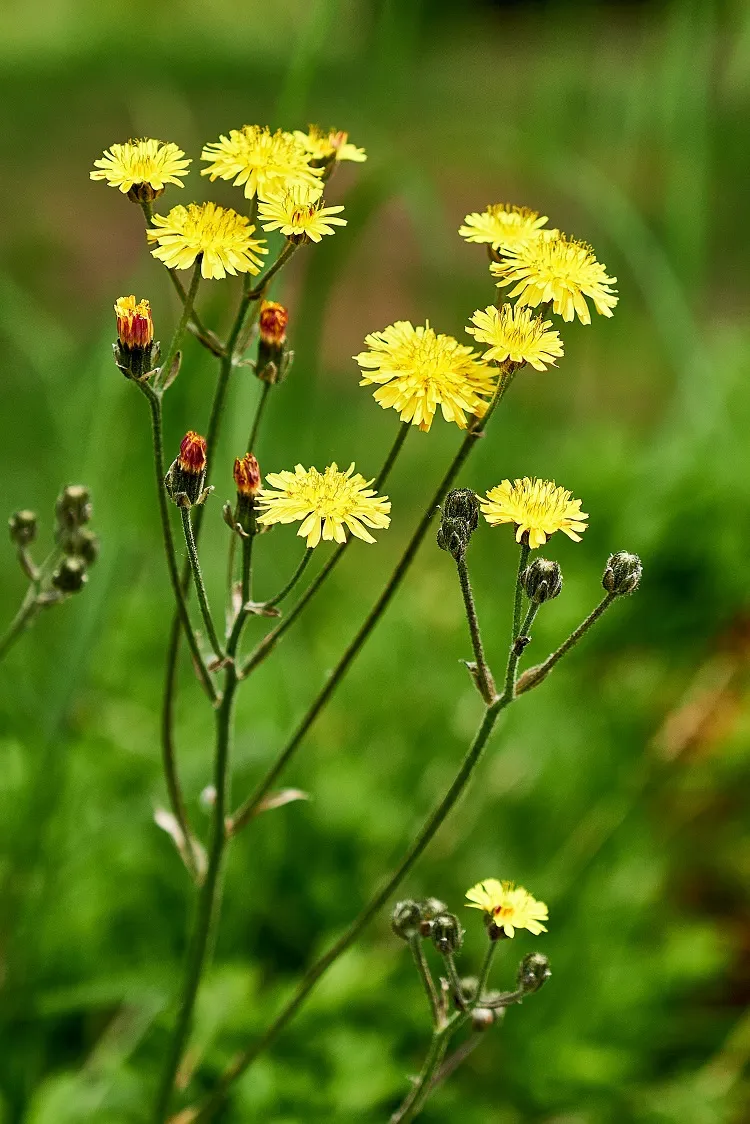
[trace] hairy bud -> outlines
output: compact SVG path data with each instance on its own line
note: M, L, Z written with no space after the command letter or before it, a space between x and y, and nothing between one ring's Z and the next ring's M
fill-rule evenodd
M520 576L520 582L530 600L537 604L541 604L558 596L562 589L563 582L561 569L557 562L542 558L537 558L524 569Z
M37 538L38 522L36 514L29 510L22 510L14 513L9 520L9 532L12 543L20 547L25 547L29 545Z
M463 942L464 931L457 917L450 913L441 913L431 923L431 937L437 951L443 955L459 951Z
M446 495L442 509L442 520L437 533L437 543L440 548L447 551L457 560L463 557L471 536L478 524L479 502L475 493L469 489L456 489Z
M165 477L165 484L168 494L179 507L187 507L204 502L207 492L204 488L207 462L207 444L205 439L194 431L188 431L180 444L180 453L170 467Z
M625 595L634 592L639 586L643 569L641 561L637 555L623 551L612 554L609 558L602 579L602 585L606 591L617 596Z
M60 529L77 529L90 521L92 514L92 508L89 490L85 486L71 485L66 487L57 500L55 510Z
M272 301L262 301L259 316L259 336L256 366L256 374L263 381L272 384L282 381L288 371L293 355L286 345L286 330L289 318L288 310L282 304Z
M158 361L159 355L159 344L154 342L154 327L149 302L145 299L137 302L134 295L118 298L114 305L118 340L113 346L116 365L126 377L140 380L150 372Z
M71 594L80 591L87 581L86 564L82 558L74 557L65 557L52 575L52 586L62 593Z
M517 987L526 994L530 994L540 989L551 976L548 957L540 953L529 953L520 963L517 976Z
M417 902L409 899L397 903L392 911L391 920L391 928L396 935L407 941L419 934L420 924L422 917L420 906Z

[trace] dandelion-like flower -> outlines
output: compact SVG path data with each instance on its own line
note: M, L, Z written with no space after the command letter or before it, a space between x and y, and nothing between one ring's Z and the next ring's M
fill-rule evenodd
M503 260L490 265L491 272L499 278L498 287L515 286L509 293L510 298L518 297L518 304L532 306L551 301L554 312L571 322L577 315L581 323L590 325L591 319L586 297L590 298L599 314L610 317L619 297L611 287L618 279L607 276L606 267L597 260L593 250L588 244L560 235L550 238L537 238L503 250Z
M318 243L324 235L334 234L334 227L346 225L348 221L337 216L344 210L344 206L324 207L320 196L312 196L306 187L294 187L282 194L260 202L258 208L260 221L265 231L279 230L287 238L299 240L308 239Z
M527 363L539 371L545 370L548 365L556 365L556 359L563 354L562 342L557 331L552 329L552 322L543 320L542 315L534 317L530 309L504 304L500 309L490 305L483 311L477 310L471 319L475 327L467 327L466 331L473 336L476 342L491 345L484 355L485 361L494 360L498 362L510 361L517 364Z
M263 255L269 252L264 242L251 238L255 228L247 217L208 201L207 203L174 207L167 216L153 215L153 228L147 230L147 239L158 244L151 252L169 268L186 269L193 265L198 255L202 255L201 272L204 278L224 278L226 274L249 273L255 275L259 273Z
M538 238L548 218L524 206L502 203L490 205L481 213L475 212L466 216L463 224L459 229L459 235L469 242L489 244L494 249L512 247L529 240Z
M578 532L586 531L588 515L581 511L581 500L572 500L570 491L557 486L553 481L545 481L526 477L512 482L507 479L488 491L485 498L480 501L480 508L487 522L493 526L509 523L516 524L516 540L520 542L524 534L528 534L529 545L533 550L544 544L549 536L560 530L574 541L581 541Z
M365 342L369 350L354 357L364 372L359 385L382 384L374 393L375 400L384 408L396 408L402 421L417 425L424 431L429 431L439 405L446 421L454 422L462 429L467 428L467 414L482 417L488 408L485 398L490 398L495 388L495 372L479 359L476 352L447 335L437 333L428 325L415 327L408 321L400 321L366 337Z
M314 548L322 539L345 543L347 530L365 542L371 543L375 541L366 528L388 528L390 521L389 515L391 504L387 497L377 497L375 490L368 487L371 483L355 472L353 463L346 472L339 471L334 462L322 473L314 468L306 469L298 463L294 472L286 471L268 474L266 480L273 487L261 489L258 498L258 508L264 512L257 521L264 524L302 522L297 535L307 538L307 548Z
M148 202L162 194L168 183L183 187L181 176L185 175L191 161L175 143L164 143L155 139L141 139L113 145L94 164L94 169L90 174L91 180L105 180L109 186L115 187L138 202Z
M209 162L200 174L210 176L212 183L215 179L232 180L235 186L244 186L245 198L252 198L256 193L261 200L295 186L304 187L319 195L322 191L321 176L323 171L311 165L312 156L303 143L292 134L278 129L274 134L268 127L254 125L231 131L229 137L221 135L219 141L208 144L203 149L201 160Z
M538 901L522 887L515 887L513 882L488 879L471 888L465 895L469 902L468 907L483 910L498 930L503 930L508 937L513 938L517 929L526 929L534 935L538 935L548 930L543 923L548 920L548 908L545 903Z
M314 162L328 163L332 161L339 162L343 161L364 162L367 158L365 150L356 146L348 141L348 132L333 129L324 130L317 126L310 125L307 133L299 130L294 131L294 137L302 143Z

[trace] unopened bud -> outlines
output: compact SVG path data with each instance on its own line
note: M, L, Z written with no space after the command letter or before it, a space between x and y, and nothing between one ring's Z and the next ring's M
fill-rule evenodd
M472 1029L477 1032L481 1032L486 1030L493 1026L497 1017L497 1011L491 1009L479 1007L475 1007L471 1013L471 1019Z
M115 362L126 377L140 379L152 370L158 360L159 344L154 342L154 330L152 316L148 300L136 301L135 296L119 297L114 306L118 339L114 346Z
M444 500L442 510L442 521L437 533L437 543L440 548L446 550L457 560L463 556L468 545L471 535L478 526L479 501L475 493L469 489L455 489L448 493Z
M262 301L259 317L259 339L256 366L256 374L262 380L269 383L275 383L281 381L287 372L292 354L286 346L286 330L289 318L288 310L281 304L271 301Z
M70 533L66 538L66 543L62 544L69 554L82 558L88 567L95 563L99 554L99 537L88 528L83 528Z
M437 916L448 912L446 904L440 900L434 897L430 897L420 902L420 907L423 920L431 921Z
M127 198L131 201L140 204L152 202L164 193L166 187L155 188L148 182L133 183L127 194Z
M530 600L537 604L541 604L558 596L562 589L563 582L561 568L557 562L542 558L537 558L524 569L520 576L520 582Z
M541 988L551 975L548 958L540 953L529 953L520 963L517 976L517 982L518 988L527 994L533 993Z
M58 522L61 529L79 528L91 520L92 508L89 489L84 486L72 485L66 487L57 500L55 509Z
M602 584L606 591L617 596L633 593L639 586L643 569L641 561L637 555L622 551L612 554L609 558L602 579Z
M64 558L52 575L52 585L62 593L74 593L80 591L87 581L86 565L82 558L69 556Z
M394 933L398 936L407 941L418 935L422 915L419 904L412 900L405 900L397 903L393 910L391 918L391 926Z
M9 532L11 540L16 546L25 547L31 544L36 538L38 527L38 522L36 514L29 510L22 510L14 513L9 520Z
M203 502L206 495L204 488L207 460L207 444L205 439L194 431L188 431L181 443L179 455L170 467L165 478L165 485L170 496L178 506L189 506Z
M443 913L434 918L431 924L431 937L437 951L444 955L459 951L463 942L464 931L457 917L450 913Z
M239 496L254 498L260 490L261 484L261 475L257 459L252 454L248 453L243 458L235 458L233 475L237 490Z

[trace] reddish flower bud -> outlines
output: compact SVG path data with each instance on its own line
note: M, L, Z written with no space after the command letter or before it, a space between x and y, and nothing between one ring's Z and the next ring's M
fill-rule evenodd
M259 492L261 485L261 476L259 466L255 457L248 453L242 459L235 458L233 474L238 494L245 497L255 497Z
M136 302L134 294L129 296L118 298L114 306L116 317L118 339L122 347L128 350L145 349L151 345L154 335L153 323L149 303L146 299Z
M260 338L266 346L279 348L284 344L286 337L286 329L289 317L287 309L279 303L271 301L262 301L259 319L259 326Z
M205 472L207 460L206 456L207 444L205 439L194 431L188 431L181 443L178 461L180 468L185 472L196 476Z

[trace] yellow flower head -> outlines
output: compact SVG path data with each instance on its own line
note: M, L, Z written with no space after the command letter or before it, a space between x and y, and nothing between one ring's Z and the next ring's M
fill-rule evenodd
M186 269L193 265L198 255L202 255L201 271L203 278L223 278L228 274L247 273L258 274L262 261L260 256L269 252L264 242L251 238L255 228L246 216L242 216L231 210L209 202L172 208L167 216L153 215L153 228L147 230L147 239L158 244L151 252L169 268Z
M258 210L261 224L265 231L278 230L286 237L299 240L308 239L318 243L324 235L334 234L334 226L344 226L348 221L337 216L344 210L344 206L324 207L320 196L312 196L306 187L293 187L281 195L269 197L267 201L260 202Z
M340 472L334 462L321 473L315 468L306 469L298 463L294 472L286 471L268 474L267 481L273 487L261 489L256 503L263 513L258 520L262 524L287 523L302 520L298 535L307 539L307 548L313 548L323 539L344 543L346 539L346 527L355 536L369 543L376 541L365 528L387 528L390 523L390 502L387 497L376 497L376 492L359 473L354 474L354 464L345 472Z
M111 186L130 196L135 202L148 202L162 194L168 182L183 188L181 176L185 175L191 161L175 143L164 143L155 139L142 139L114 145L103 153L102 157L94 162L94 169L90 174L91 180L104 180Z
M222 135L219 140L204 147L200 160L209 162L209 166L200 172L211 177L212 182L216 179L233 180L235 186L244 185L245 198L251 198L256 194L263 200L295 186L304 187L318 194L323 190L320 181L322 170L311 166L311 155L293 134L279 130L272 134L269 128L253 125L230 131L229 137Z
M336 130L324 130L317 126L310 125L307 133L298 130L294 130L294 137L304 145L306 151L310 153L313 161L322 163L346 161L361 162L366 161L367 157L364 149L357 147L348 141L348 132Z
M503 260L490 266L491 272L499 278L498 287L516 285L509 294L510 298L518 297L518 304L532 306L551 301L554 312L571 322L576 314L582 324L591 324L590 312L585 297L592 299L598 313L610 317L618 299L611 287L618 279L607 276L605 265L598 263L591 246L560 234L555 237L534 239L503 250Z
M520 243L539 237L541 229L549 219L526 207L509 204L494 204L489 206L481 213L474 212L465 217L464 224L459 229L459 235L470 243L486 243L497 249L516 246Z
M539 371L545 370L548 365L555 365L557 357L563 356L563 347L558 332L552 329L551 322L543 320L542 316L532 317L531 309L505 304L500 309L490 305L483 311L477 310L471 318L475 327L467 327L466 331L474 337L477 342L491 345L484 355L485 361L503 362L507 360L519 364L528 363Z
M437 333L428 325L415 327L408 321L400 321L368 336L364 339L369 350L354 357L364 372L359 385L382 384L374 393L375 400L383 407L398 409L401 420L418 426L422 431L429 431L439 405L446 421L455 422L462 430L467 427L467 414L482 417L488 405L483 399L491 397L495 387L495 374L470 347L459 344L453 337Z
M466 893L470 908L480 909L485 912L497 928L503 930L508 937L513 938L516 930L525 928L534 935L538 935L548 930L542 922L548 921L548 909L545 903L536 900L522 887L516 888L512 882L488 879L477 884Z
M480 509L489 524L495 526L507 523L516 524L516 539L518 543L527 532L529 545L533 550L544 544L550 535L561 529L572 541L581 541L578 532L586 531L588 515L580 511L581 501L572 499L569 491L555 485L554 481L545 481L527 478L512 481L505 480L487 492L486 498L480 501Z

